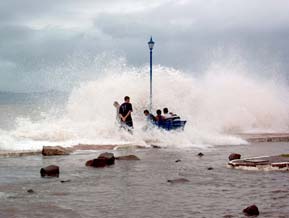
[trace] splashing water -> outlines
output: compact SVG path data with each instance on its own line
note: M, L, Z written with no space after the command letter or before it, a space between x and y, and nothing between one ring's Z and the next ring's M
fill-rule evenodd
M184 132L168 132L155 129L148 131L142 130L146 124L143 110L148 108L149 101L149 76L146 68L137 69L128 67L107 71L101 78L94 81L84 82L72 91L65 109L65 113L60 117L52 113L48 114L41 121L32 121L28 118L17 118L17 128L11 131L0 130L1 138L0 149L38 149L45 145L54 145L71 146L79 143L100 144L124 144L128 143L140 145L158 144L162 146L193 147L203 147L221 144L239 144L245 142L232 134L237 133L255 131L268 132L287 131L289 118L288 114L289 106L287 102L288 92L282 84L277 85L273 80L266 81L251 77L242 69L227 70L219 67L212 67L203 76L196 78L182 72L172 69L154 65L153 90L153 111L167 107L171 111L180 115L182 119L188 120ZM133 106L134 134L131 135L124 131L120 131L115 124L115 109L112 104L116 101L122 102L125 95L130 96Z

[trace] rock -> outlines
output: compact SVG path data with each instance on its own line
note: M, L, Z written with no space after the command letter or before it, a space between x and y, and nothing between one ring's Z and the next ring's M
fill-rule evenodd
M257 206L256 205L252 205L248 207L243 210L243 213L248 216L255 216L259 215L259 211Z
M121 145L117 145L114 149L115 150L125 150L140 149L146 149L147 147L139 145L125 144Z
M230 154L228 158L229 158L230 161L233 160L242 158L241 157L241 155L236 153L231 153L233 154Z
M86 166L97 167L104 167L109 165L113 165L115 161L115 158L113 153L110 153L106 152L101 154L100 154L98 158L91 160L90 160L86 162Z
M115 157L116 160L140 160L137 156L133 155L125 155L127 156L123 156Z
M61 155L69 155L72 151L72 149L70 148L66 148L59 146L43 146L42 153L42 155L46 156Z
M106 161L107 165L111 165L114 164L115 160L114 154L112 153L107 152L100 154L98 158L98 159L102 159Z
M29 189L28 188L27 193L33 194L34 192L34 190L33 189Z
M93 160L88 160L85 165L88 166L93 166L93 162L94 158Z
M181 183L189 182L189 180L184 178L177 178L179 179L168 180L166 181L172 184Z
M157 149L161 149L161 146L155 145L151 145L151 147Z
M59 182L64 183L71 182L71 180L62 180Z
M42 178L43 177L59 177L59 167L55 165L50 165L44 168L41 168L40 173Z
M99 158L91 160L90 160L86 162L86 166L97 167L104 167L108 165L106 160L104 159L97 159Z
M199 158L200 157L204 156L204 154L200 152L201 153L198 153Z

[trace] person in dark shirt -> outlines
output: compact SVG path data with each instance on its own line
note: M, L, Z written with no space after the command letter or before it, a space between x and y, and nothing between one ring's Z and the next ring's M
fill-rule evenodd
M130 98L129 96L125 96L124 98L124 102L119 108L119 113L121 120L121 124L124 128L125 127L133 128L133 121L131 115L132 110L133 112L132 105L130 102Z
M162 113L160 109L159 108L156 112L156 114L157 114L155 118L157 122L158 121L162 121L166 119L164 118L166 117L162 116Z

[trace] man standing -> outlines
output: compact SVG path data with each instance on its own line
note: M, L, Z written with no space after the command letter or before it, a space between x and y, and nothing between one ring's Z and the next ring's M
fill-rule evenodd
M132 110L133 112L132 105L130 102L130 98L129 96L125 96L124 99L124 103L122 104L121 105L119 109L119 113L121 120L121 122L122 126L126 127L133 128L133 123L131 115Z

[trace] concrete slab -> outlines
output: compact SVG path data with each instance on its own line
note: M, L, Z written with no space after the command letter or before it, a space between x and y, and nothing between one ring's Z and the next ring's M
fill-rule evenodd
M229 161L228 166L228 167L236 169L251 170L275 171L289 171L289 154L282 154L284 155L270 156L264 156L241 159L240 159Z

